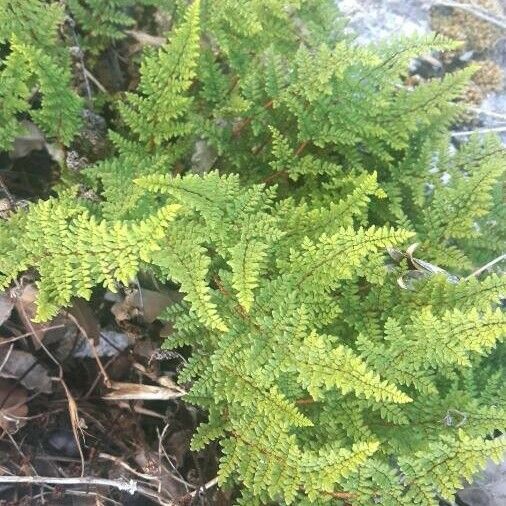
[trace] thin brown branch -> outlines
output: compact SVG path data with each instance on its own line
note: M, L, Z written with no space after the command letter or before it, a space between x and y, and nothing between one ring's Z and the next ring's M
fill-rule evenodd
M288 176L288 172L286 170L282 170L274 173L263 179L262 182L264 184L269 184L276 179L281 177L285 177Z
M326 495L330 495L332 497L336 499L344 500L348 500L347 501L353 498L354 496L354 494L347 492L326 492Z
M263 185L264 184L268 184L272 182L274 180L280 177L285 177L289 176L287 170L281 170L270 175L262 180ZM309 144L311 140L307 140L302 142L301 142L298 147L294 150L294 156L298 157L299 156L300 156L305 149Z
M185 480L180 472L174 464L172 460L167 453L163 445L164 439L171 424L166 423L161 433L158 428L156 428L158 439L159 472L160 477L165 469L168 473L168 469L163 466L162 461L162 456L166 458L167 463L171 466L172 470L171 474L171 478L177 481L182 484L185 488L186 492L189 493L189 488L195 489L195 487L191 484ZM160 480L158 489L160 492L161 488L161 482Z
M97 375L95 379L86 393L83 398L85 399L89 398L99 383L102 376L102 372L99 370ZM120 355L118 354L110 358L108 362L107 361L103 367L106 372L107 370L110 365L115 362Z
M315 403L316 401L311 397L307 397L309 398L300 399L295 401L295 404L299 406L304 405L310 405Z
M237 138L241 135L242 131L251 123L254 117L255 116L251 116L251 117L246 118L237 124L233 129L233 136ZM273 104L273 99L269 99L263 106L265 110L272 108Z
M307 146L308 145L310 141L308 140L304 141L297 147L297 148L294 153L295 156L299 156Z
M0 365L0 372L2 371L9 359L14 347L14 344L11 344L1 364Z
M114 480L95 477L76 477L66 478L45 476L0 476L0 483L9 484L7 483L24 484L45 484L68 485L92 485L112 487L122 491L126 491L133 494L137 491L138 484L133 480Z
M33 335L33 332L28 332L14 337L3 339L0 342L0 346L20 340ZM42 330L45 332L52 330L60 329L66 327L62 324L58 324L60 325L55 325L47 327L44 327Z
M110 461L116 463L131 473L143 479L150 481L158 481L158 477L143 473L140 472L131 467L131 466L116 456L101 452L98 454L98 458L104 460Z
M218 483L218 478L216 477L214 478L198 489L192 492L191 492L190 496L193 497L195 497L198 492L203 490L206 491L211 488L217 485Z
M85 73L84 74L90 81L94 83L97 88L103 93L107 94L108 92L104 85L87 69L85 67L83 71Z
M139 414L148 416L162 420L165 420L165 416L162 415L154 411L144 407L137 404L133 404L133 405L129 402L121 401L116 404L120 408L128 410L132 410Z

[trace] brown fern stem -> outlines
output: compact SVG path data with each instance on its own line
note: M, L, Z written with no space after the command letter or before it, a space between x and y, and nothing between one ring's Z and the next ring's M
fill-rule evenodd
M252 122L254 116L252 116L244 119L233 128L233 136L237 138L241 135L242 131ZM273 105L273 100L271 99L265 103L263 107L265 108L263 109L271 109Z
M312 397L306 397L308 398L300 399L295 401L295 404L299 406L304 405L308 405L312 404L316 402Z
M289 173L285 170L281 170L283 171L276 172L270 175L262 180L262 183L267 184L271 183L271 182L279 177L287 177ZM311 140L307 140L302 142L301 142L298 147L294 150L294 156L300 156L304 150L309 144Z

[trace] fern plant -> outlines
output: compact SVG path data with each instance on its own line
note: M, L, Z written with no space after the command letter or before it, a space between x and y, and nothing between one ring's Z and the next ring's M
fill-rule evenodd
M24 131L19 118L27 114L41 129L47 136L67 145L79 129L81 121L80 115L82 104L80 97L72 90L68 50L61 42L58 32L65 16L61 4L57 2L46 3L40 0L1 0L0 5L0 44L2 48L0 55L0 149L4 150L10 148L12 141Z
M341 35L332 2L307 0L286 5L283 0L229 2L229 0L171 2L177 26L165 46L148 54L142 63L139 89L118 105L122 123L110 136L119 154L86 170L81 184L90 186L100 198L88 201L80 186L61 190L58 196L16 212L0 225L0 282L5 287L29 267L39 271L38 320L47 320L76 296L88 298L99 283L113 290L133 279L139 270L149 271L161 282L179 283L185 301L170 306L163 316L176 328L164 345L171 349L189 345L193 352L178 380L189 389L185 399L207 410L209 420L198 428L191 445L196 450L216 439L222 446L218 480L222 486L241 485L237 505L277 504L438 505L438 498L450 499L464 478L469 478L491 457L499 460L506 449L505 437L494 437L505 425L503 338L506 328L504 313L497 305L506 288L503 275L468 275L484 257L489 261L504 245L501 198L505 152L496 137L473 138L457 150L450 144L448 130L460 111L458 100L472 69L407 90L401 83L409 59L420 53L454 47L454 43L439 37L398 40L374 47L358 47ZM207 158L204 170L196 164L203 152Z
M132 14L134 7L163 5L163 0L144 0L140 1L130 0L69 0L68 5L69 11L76 22L81 36L80 39L84 48L90 53L88 54L95 56L115 42L124 38L126 34L125 31L135 25L135 20Z

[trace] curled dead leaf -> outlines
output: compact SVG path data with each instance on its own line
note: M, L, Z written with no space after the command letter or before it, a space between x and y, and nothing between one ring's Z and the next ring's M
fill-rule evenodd
M398 278L397 279L397 283L402 289L409 290L414 290L415 286L414 286L416 281L429 275L428 273L416 270L410 270Z
M431 275L444 274L450 283L456 283L459 281L459 277L450 273L436 265L413 256L414 252L419 245L418 243L414 243L407 248L405 253L394 248L387 248L387 251L395 263L400 263L402 259L406 258L411 269L397 279L397 283L401 288L410 290L414 289L414 282L418 279Z
M159 386L118 382L111 382L112 391L102 397L107 400L168 400L181 397L187 393L184 390L172 384L170 388Z

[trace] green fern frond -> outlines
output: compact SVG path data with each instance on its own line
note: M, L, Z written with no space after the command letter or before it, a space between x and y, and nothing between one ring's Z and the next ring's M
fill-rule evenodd
M141 142L146 142L150 147L155 147L174 137L189 133L188 124L183 121L191 103L191 98L184 94L190 87L196 73L199 51L200 23L200 0L195 0L188 8L184 22L176 29L167 46L159 49L156 55L145 59L141 66L141 80L139 84L139 90L143 95L129 93L126 103L120 103L120 111L124 121ZM162 106L163 114L159 111Z
M406 478L411 487L406 500L417 501L417 504L432 506L437 504L433 494L438 493L441 497L450 500L457 489L461 487L463 478L470 479L485 463L488 457L498 462L506 448L504 437L489 441L469 438L461 430L457 438L444 438L443 442L430 445L427 452L419 452L413 458L400 458L400 466L406 474Z
M326 342L325 336L319 336L314 333L303 342L308 351L306 361L298 363L299 380L308 390L314 399L319 399L323 391L333 388L338 388L345 394L352 391L359 397L372 398L378 402L388 402L405 403L413 400L396 387L381 379L375 372L371 370L350 350L342 346L335 348L330 348Z

